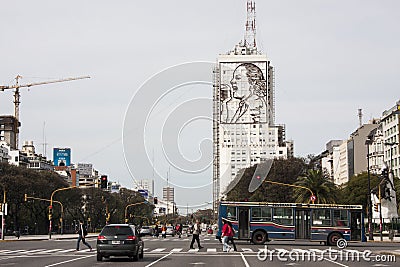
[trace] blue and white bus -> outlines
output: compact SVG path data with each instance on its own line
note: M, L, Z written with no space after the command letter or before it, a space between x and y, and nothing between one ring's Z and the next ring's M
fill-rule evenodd
M304 240L317 241L334 247L339 239L343 238L347 241L365 241L364 219L362 205L317 204L291 203L240 202L221 202L219 205L219 212L218 221L219 229L216 237L221 237L222 219L225 219L231 222L235 231L235 238L241 240L249 240L255 244L263 244L267 241L272 240Z

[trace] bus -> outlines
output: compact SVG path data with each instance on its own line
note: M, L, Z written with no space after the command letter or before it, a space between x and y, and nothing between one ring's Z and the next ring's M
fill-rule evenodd
M222 221L223 219L232 223L235 233L235 239L244 240L248 240L255 244L259 245L271 240L304 240L317 241L332 246L336 246L338 240L343 238L347 241L366 241L365 235L363 209L361 205L318 204L292 203L241 202L220 202L219 207L217 239L221 237Z

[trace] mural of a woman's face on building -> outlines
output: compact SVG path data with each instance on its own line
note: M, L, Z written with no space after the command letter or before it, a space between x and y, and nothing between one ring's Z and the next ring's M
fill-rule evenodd
M249 95L250 93L250 85L249 80L247 74L247 70L244 64L238 66L233 73L233 76L230 82L232 87L232 95L233 97L238 99L242 99Z
M231 87L231 96L234 101L228 101L226 110L235 110L228 113L226 117L226 122L231 123L243 122L244 123L251 123L263 121L260 117L262 113L262 109L266 109L266 82L260 68L251 63L243 63L236 67L233 73L230 81ZM249 116L247 119L243 116L247 113ZM240 101L239 103L235 102L238 100Z

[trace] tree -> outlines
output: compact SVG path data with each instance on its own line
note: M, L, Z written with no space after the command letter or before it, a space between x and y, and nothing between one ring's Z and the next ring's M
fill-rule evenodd
M245 169L243 176L236 186L227 194L227 200L232 201L244 201L267 202L294 202L293 194L293 188L288 186L268 183L270 181L293 185L297 178L308 167L304 159L298 158L291 158L289 159L275 159L272 165L271 169L266 178L266 179L257 190L252 193L248 192L248 187L251 180L256 169L256 165L249 168Z
M339 190L335 184L330 180L329 175L322 171L318 169L309 169L304 176L299 176L295 184L296 185L308 188L312 191L317 198L316 203L336 203ZM301 188L294 188L294 197L296 202L305 203L311 202L310 201L311 192L305 189Z

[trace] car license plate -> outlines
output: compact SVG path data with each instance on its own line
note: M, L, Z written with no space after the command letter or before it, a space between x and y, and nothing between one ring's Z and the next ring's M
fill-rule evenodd
M115 245L119 245L120 243L120 241L112 241L112 244Z

